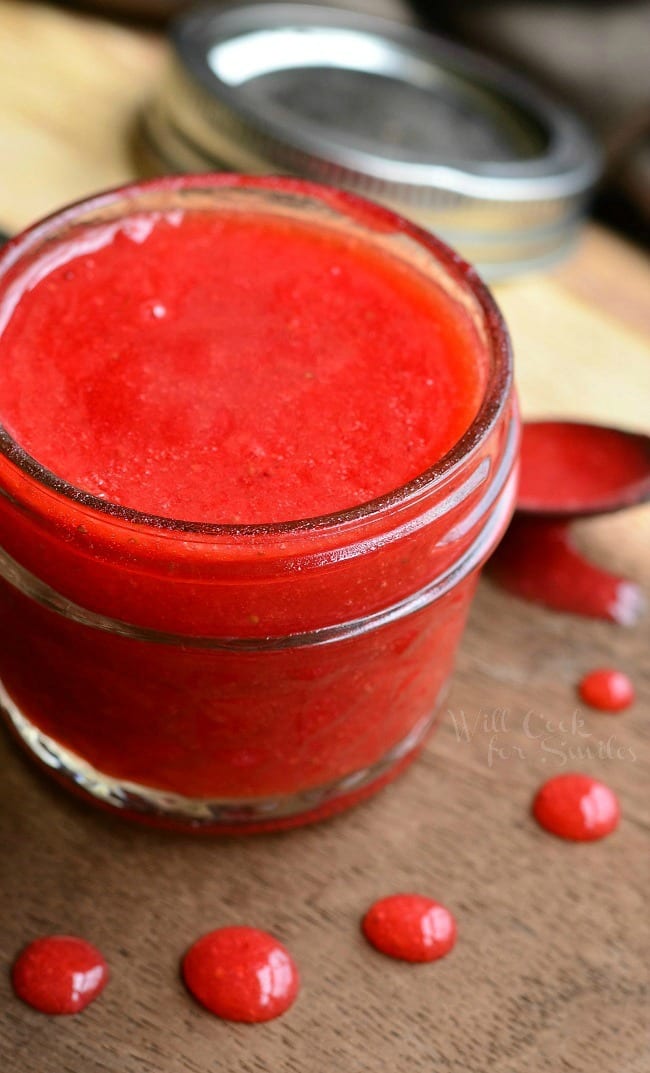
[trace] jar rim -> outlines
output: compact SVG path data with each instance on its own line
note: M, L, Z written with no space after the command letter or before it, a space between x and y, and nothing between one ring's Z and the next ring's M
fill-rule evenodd
M102 209L123 198L134 198L133 211L137 211L135 200L140 194L197 189L249 188L313 199L340 213L373 226L379 231L395 231L408 237L476 298L487 334L489 363L485 388L479 409L467 430L443 457L409 481L373 499L345 509L308 518L268 523L230 524L185 520L143 511L117 504L76 487L34 459L0 423L0 453L28 476L49 491L118 522L185 535L224 537L286 537L308 531L340 529L400 506L448 481L489 436L505 407L512 382L512 350L506 324L494 298L473 267L436 236L389 209L348 191L292 177L242 175L234 173L206 173L193 175L167 176L121 185L74 202L36 222L7 243L0 255L0 279L28 251L63 225L73 224L79 213Z

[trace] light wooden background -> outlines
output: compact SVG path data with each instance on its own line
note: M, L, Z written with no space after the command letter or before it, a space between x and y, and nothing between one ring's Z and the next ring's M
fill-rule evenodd
M554 615L510 598L483 581L461 653L447 720L415 768L375 800L330 823L286 835L237 841L194 840L132 828L85 809L50 786L3 739L0 787L0 1068L11 1073L523 1073L648 1073L648 884L648 619L631 630ZM132 134L138 110L157 82L165 51L156 36L52 7L0 0L0 227L12 232L60 204L135 175ZM514 281L496 290L514 337L519 385L526 413L580 416L642 428L647 425L650 396L650 270L643 254L602 230L590 227L572 259L552 273ZM304 989L296 1006L283 1020L253 1028L220 1023L193 1005L177 978L178 957L191 940L212 927L235 921L267 927L288 943L303 969ZM47 931L77 931L99 944L112 964L113 981L102 999L77 1019L50 1019L32 1012L11 997L7 969L21 944ZM372 898L404 888L430 893L456 910L461 934L455 953L439 965L412 967L387 961L365 946L358 933L358 919ZM625 817L618 834L601 844L579 846L561 843L536 829L527 812L539 781L561 769L561 763L602 776L620 793ZM580 539L594 556L650 586L650 519L647 508L581 526ZM640 698L632 711L618 718L582 710L581 733L559 729L578 707L573 686L584 669L611 662L633 674ZM461 711L470 720L501 709L507 729L478 726L470 742L457 732ZM543 741L525 736L523 717L531 710L549 722ZM599 748L615 755L598 760Z

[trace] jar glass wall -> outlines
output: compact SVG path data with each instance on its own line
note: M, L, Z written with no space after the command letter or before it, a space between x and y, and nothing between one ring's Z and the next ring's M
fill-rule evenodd
M234 526L147 515L90 495L44 469L4 430L0 434L0 670L2 703L10 724L29 750L74 790L127 813L175 825L237 831L289 825L332 813L380 787L418 752L439 713L480 567L499 540L513 512L518 435L507 332L497 308L473 270L437 240L384 209L352 196L295 180L202 176L158 180L114 191L62 211L13 241L0 259L0 320L29 275L91 229L118 224L134 213L265 212L353 234L418 272L431 288L443 288L483 342L488 364L483 400L471 427L445 457L402 487L352 509L303 521Z

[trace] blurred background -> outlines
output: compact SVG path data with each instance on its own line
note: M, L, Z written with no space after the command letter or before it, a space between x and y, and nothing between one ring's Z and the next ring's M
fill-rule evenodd
M353 0L333 6L415 24L444 34L504 61L516 71L524 72L577 110L594 129L605 151L605 173L594 204L594 214L626 232L636 242L650 243L650 2L646 0ZM82 0L75 7L114 17L117 26L135 22L151 34L151 45L155 50L155 37L172 17L191 5L185 0ZM0 22L17 19L16 32L20 32L20 7L30 7L28 0L15 0L0 5ZM124 78L141 78L143 91L154 75L154 60L138 73L124 56ZM12 31L0 28L3 64L12 64ZM25 96L27 109L30 86L23 84L13 91ZM39 79L38 69L31 72L22 65L23 74Z

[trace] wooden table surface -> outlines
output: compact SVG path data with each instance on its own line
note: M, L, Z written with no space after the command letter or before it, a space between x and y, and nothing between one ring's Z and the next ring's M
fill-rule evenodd
M327 824L284 835L236 840L200 840L140 830L82 807L39 776L2 736L0 916L0 1067L4 1073L483 1073L649 1073L647 1004L650 955L648 927L648 618L631 630L546 612L509 597L483 580L464 641L446 722L408 774L372 801ZM132 131L138 108L157 80L164 52L156 37L46 6L0 1L0 226L12 231L61 203L133 176ZM643 428L650 398L650 269L643 255L602 230L589 228L573 258L552 274L529 277L497 288L514 337L520 389L526 414L567 414ZM260 1027L219 1022L193 1004L178 979L178 958L193 938L215 926L242 921L270 929L289 945L301 966L305 986L287 1017ZM24 942L51 931L80 933L98 944L111 962L113 979L104 996L78 1018L42 1017L12 998L7 969ZM385 959L363 944L358 919L374 897L413 888L447 903L458 916L460 937L455 952L439 964L413 967ZM600 844L572 845L547 836L529 818L529 800L542 779L569 767L601 776L620 794L624 816L619 832ZM580 537L593 556L650 586L650 516L646 508L582 525ZM579 708L574 685L582 672L604 662L630 671L639 691L634 709L617 718Z

